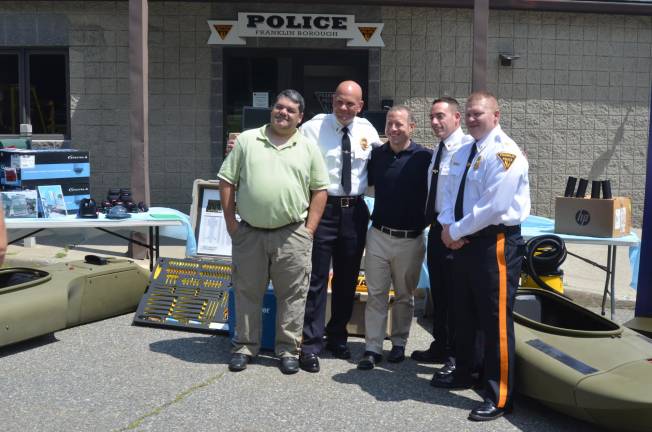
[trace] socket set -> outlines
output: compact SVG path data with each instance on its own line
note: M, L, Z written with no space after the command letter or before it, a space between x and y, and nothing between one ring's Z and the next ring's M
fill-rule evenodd
M228 290L231 285L231 259L226 257L207 260L194 258L160 258L150 277L150 285L140 302L134 317L133 324L212 332L228 332Z

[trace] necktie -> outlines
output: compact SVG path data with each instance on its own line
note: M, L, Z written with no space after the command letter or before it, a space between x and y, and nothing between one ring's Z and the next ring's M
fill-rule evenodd
M455 220L457 221L463 218L463 212L464 192L466 179L471 163L477 152L476 142L474 142L469 156L467 162L463 176L459 187L457 196L455 204Z
M351 190L351 143L348 134L348 128L343 126L342 131L343 134L342 139L342 161L341 182L345 195L349 195Z
M428 225L435 221L435 216L436 210L435 206L438 180L438 176L440 167L441 158L443 151L444 145L444 141L441 141L438 147L432 172L429 192L426 204L425 221Z

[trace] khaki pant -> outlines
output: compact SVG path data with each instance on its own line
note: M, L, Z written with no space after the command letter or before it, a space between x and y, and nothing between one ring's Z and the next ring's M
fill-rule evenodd
M395 292L395 299L392 307L391 338L392 345L405 347L409 333L414 313L414 295L419 279L421 268L425 253L424 235L412 239L392 237L372 227L368 232L367 237L365 261L365 272L368 291L368 296L365 312L365 332L366 350L381 354L387 325L389 291L392 284Z
M274 230L257 229L241 222L232 239L233 274L232 278L235 295L236 315L236 323L233 352L247 354L253 356L257 355L260 348L262 329L262 307L263 297L271 279L277 303L275 353L280 357L298 355L302 332L306 299L311 271L311 259L312 237L302 222L293 224Z

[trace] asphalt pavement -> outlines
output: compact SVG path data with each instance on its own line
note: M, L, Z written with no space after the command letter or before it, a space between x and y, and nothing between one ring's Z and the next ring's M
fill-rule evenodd
M132 325L133 313L61 331L0 350L0 392L3 396L0 412L2 427L5 431L385 431L559 431L564 430L587 431L600 430L591 425L554 412L535 401L517 395L513 414L489 423L475 423L467 420L468 412L482 399L474 390L450 391L432 388L428 383L437 365L420 364L409 359L399 364L382 363L372 371L358 371L354 365L364 350L364 339L354 338L349 342L354 356L350 361L335 359L327 355L321 359L321 372L315 375L304 372L289 376L282 375L274 358L269 355L261 356L243 372L229 373L230 343L228 336L187 332ZM123 256L126 247L110 238L98 237L87 243L74 236L65 238L43 238L36 247L10 246L6 265L38 265L79 259L88 253ZM605 276L584 262L570 258L564 266L567 292L595 310L599 308ZM629 267L624 249L619 255L616 275L618 306L616 321L623 322L632 317L635 292L629 288ZM421 317L424 303L420 300L406 352L426 348L430 342L430 321ZM606 261L606 248L586 247L572 250L587 254L597 261ZM162 256L183 257L183 247L177 243L162 246ZM386 353L392 347L385 341ZM145 268L149 261L139 260Z

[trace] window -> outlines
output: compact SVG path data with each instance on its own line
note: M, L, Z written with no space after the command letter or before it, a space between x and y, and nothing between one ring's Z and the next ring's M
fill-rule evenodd
M20 135L20 123L28 123L32 125L32 133L37 136L41 135L59 137L69 137L70 128L68 72L68 63L67 50L13 49L0 51L0 135Z

